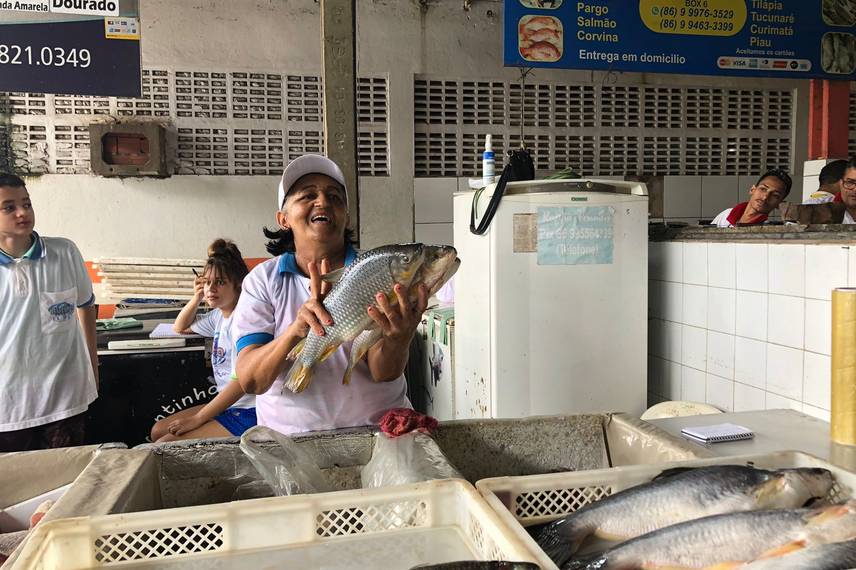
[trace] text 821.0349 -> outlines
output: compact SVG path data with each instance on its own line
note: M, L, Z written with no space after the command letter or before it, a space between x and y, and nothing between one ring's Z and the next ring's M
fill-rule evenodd
M54 66L59 67L68 66L72 67L85 68L89 67L92 63L90 51L84 48L74 48L68 49L60 47L52 47L48 46L40 47L0 44L0 65Z

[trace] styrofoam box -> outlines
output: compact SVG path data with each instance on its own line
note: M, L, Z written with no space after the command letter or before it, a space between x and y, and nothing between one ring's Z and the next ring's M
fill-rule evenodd
M44 569L65 570L117 566L139 568L254 568L265 567L292 568L410 568L419 564L440 563L463 559L533 561L537 558L516 532L500 522L499 517L468 482L461 480L441 480L402 486L261 499L147 512L59 520L37 526L14 568L19 569Z
M856 474L827 463L813 456L798 452L787 451L770 454L726 457L649 465L630 466L596 470L515 477L500 477L480 480L475 484L478 490L507 526L513 528L521 539L538 557L537 561L544 570L558 570L556 566L523 527L549 522L575 511L606 496L649 481L668 468L729 464L736 465L748 464L759 468L770 469L802 467L819 467L828 469L832 472L836 482L826 499L833 502L839 502L853 497L856 489Z

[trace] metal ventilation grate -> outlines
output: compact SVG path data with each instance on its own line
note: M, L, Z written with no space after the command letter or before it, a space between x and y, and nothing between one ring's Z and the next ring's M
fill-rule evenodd
M235 156L235 174L256 175L274 175L281 174L284 164L283 130L275 129L234 129L233 134L233 140Z
M686 88L686 129L720 129L724 127L724 90L713 88Z
M594 85L555 85L555 103L554 110L556 127L570 127L574 128L583 127L592 128L596 126L597 118L597 99Z
M644 105L642 119L642 126L646 128L665 129L678 129L682 128L683 106L683 97L681 88L651 87L645 87L643 92Z
M286 103L286 117L288 121L299 122L309 122L322 123L322 103L321 82L319 76L305 75L290 75L286 77L285 93Z
M460 105L458 93L458 82L446 80L416 80L414 95L414 101L415 123L420 124L457 124Z
M523 142L529 151L535 165L536 169L553 169L550 136L548 135L525 134L523 138ZM521 145L521 139L519 133L509 135L509 150L518 149Z
M642 143L642 173L658 175L681 175L682 152L683 144L680 137L676 136L670 137L644 137Z
M684 145L685 159L685 163L684 174L693 175L707 175L722 174L723 150L724 147L722 139L715 137L687 137Z
M764 128L765 106L765 95L763 91L737 90L729 90L727 96L726 127L730 129L743 129L752 130Z
M140 98L117 98L117 114L122 117L149 117L166 118L171 116L170 89L169 73L165 70L143 69L142 74L142 92Z
M769 167L782 167L786 168L790 164L791 154L791 141L790 137L782 137L777 139L773 138L766 139L766 158L765 169Z
M505 105L506 101L505 86L504 82L483 82L463 81L462 86L462 112L463 124L492 125L503 125L506 117Z
M457 156L459 149L455 133L416 133L415 135L415 168L417 176L456 176L458 171L457 162Z
M783 91L768 91L767 94L768 99L764 115L767 119L767 123L766 128L770 130L790 130L792 122L793 104L792 100L794 95L789 91Z
M728 137L726 149L725 170L725 174L735 174L754 173L761 172L765 167L764 163L765 143L764 139L753 137Z
M281 120L283 116L282 81L282 76L275 74L233 72L229 74L231 89L231 106L232 116L237 119L268 120Z
M85 174L90 172L90 142L88 125L64 125L56 124L54 128L54 143L56 163L55 172L59 174Z
M17 115L45 116L47 113L47 95L43 94L10 92L5 94L5 104L6 112Z
M363 176L389 176L387 161L388 149L387 134L383 132L362 131L358 133L358 166L359 174Z
M524 125L536 127L549 127L551 123L551 114L552 102L550 85L542 84L525 84L522 93L520 84L511 84L509 91L509 126L521 126L521 115Z
M597 138L592 135L556 135L554 145L554 164L556 169L572 168L582 176L591 176L596 172Z
M42 125L23 125L13 124L11 128L11 146L14 157L14 171L35 174L42 174L50 172L50 160L47 127Z
M95 97L71 95L54 95L54 111L57 116L70 115L104 115L106 116L110 114L110 101L108 97Z
M601 135L599 139L599 156L598 173L602 175L622 175L639 172L638 163L638 138L634 136L611 136Z
M176 116L182 118L211 118L222 119L228 117L228 108L227 79L225 73L198 71L176 71L175 76L176 106Z
M640 99L640 88L635 86L602 86L601 91L601 127L640 127L641 104Z
M463 143L461 149L461 172L463 176L474 177L480 177L482 174L482 163L484 147L485 133L471 134L473 133L464 133L462 139ZM498 177L504 165L503 161L505 156L505 144L503 135L492 135L492 145L494 150L495 160L495 172Z
M196 128L179 128L177 144L178 174L217 175L230 174L230 166L229 150L230 146L229 133L228 129Z
M324 144L323 137L323 132L320 130L288 130L286 134L286 145L288 160L292 160L305 153L323 153Z
M387 104L387 82L385 78L381 77L363 77L358 79L357 96L357 109L358 121L361 123L386 123L388 115Z

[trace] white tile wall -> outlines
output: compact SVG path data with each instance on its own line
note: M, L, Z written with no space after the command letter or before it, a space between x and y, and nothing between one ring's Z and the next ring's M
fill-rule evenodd
M682 364L702 371L706 369L707 351L707 330L703 328L699 328L687 325L683 325L682 350Z
M699 218L701 214L701 176L669 176L664 178L663 190L664 194L664 217L671 218Z
M769 292L784 295L803 296L805 292L805 246L800 244L789 244L785 245L771 244L769 248Z
M818 245L807 245L805 249L805 294L806 298L830 300L832 288L847 286L848 258L849 250L840 246Z
M831 355L831 301L825 301L813 299L805 299L805 350L821 354Z
M767 293L761 293L737 290L736 295L736 335L766 341L767 337L768 311L768 297Z
M650 273L652 280L651 313L655 317L650 327L651 377L649 389L653 401L672 400L704 401L726 410L742 411L757 409L792 408L828 421L830 404L831 290L837 286L856 286L856 248L827 245L719 243L700 244L688 241L651 245Z
M711 330L732 334L735 334L736 322L736 290L716 287L710 287L708 290L708 306L707 327Z
M415 178L414 183L414 209L415 223L450 223L453 218L453 195L457 190L457 180L453 178Z
M708 337L707 364L707 372L732 380L734 379L735 350L735 336L708 330Z
M804 352L804 368L803 399L804 403L808 404L820 409L831 410L831 384L830 380L831 370L831 357L810 352Z
M710 243L708 246L708 284L713 287L718 287L732 289L736 288L736 267L735 244L731 243Z
M699 285L693 285L685 284L683 287L683 322L698 327L707 327L707 315L708 287Z
M665 249L669 242L649 242L649 279L654 280L665 280L664 270L665 266Z
M682 388L681 399L686 401L699 402L706 402L706 373L690 367L682 366Z
M734 412L762 410L766 409L765 396L766 394L764 390L742 384L735 381L734 388Z
M735 342L735 380L764 390L766 386L767 348L766 342L764 342L742 337L736 337Z
M683 278L682 282L686 284L708 285L708 257L707 259L708 245L706 242L686 242L683 246Z
M706 402L719 408L724 411L733 411L734 405L734 382L730 380L722 378L712 374L707 374L706 379Z
M803 351L774 344L767 344L767 374L766 391L799 401L802 397L803 371Z
M663 265L662 274L664 280L679 283L683 282L683 242L666 242L664 245Z
M769 342L795 348L802 349L804 345L804 332L805 316L804 311L805 301L804 297L796 297L771 294L768 299L768 333L767 338Z
M764 244L736 244L736 281L737 289L751 291L768 292L768 246Z

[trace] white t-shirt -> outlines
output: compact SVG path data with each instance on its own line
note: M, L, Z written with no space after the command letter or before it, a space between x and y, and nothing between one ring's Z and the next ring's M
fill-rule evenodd
M192 331L202 336L213 338L211 357L212 367L218 392L222 392L232 380L232 373L234 369L233 360L235 352L230 329L231 329L232 315L228 318L224 318L220 309L213 309L206 314L198 317L190 327ZM245 408L255 407L255 396L251 394L246 394L230 407Z
M310 386L303 392L296 394L283 387L289 366L280 374L267 392L256 396L258 423L285 434L375 424L389 408L411 407L406 394L406 383L403 375L391 382L374 382L365 360L355 367L349 386L341 384L350 354L351 343L346 343L324 362L315 366ZM309 279L293 271L294 265L293 255L286 254L257 265L244 280L238 305L233 313L232 333L236 341L237 352L249 345L266 343L283 334L296 317L297 311L310 298Z
M732 213L733 208L728 208L716 216L711 223L717 227L723 228L727 228L734 227L728 220L728 216Z
M0 432L13 431L39 426L83 413L97 396L97 390L86 343L75 308L91 305L94 301L91 282L79 251L72 241L62 238L41 238L34 232L35 241L32 248L19 260L0 252L0 334L0 394Z

